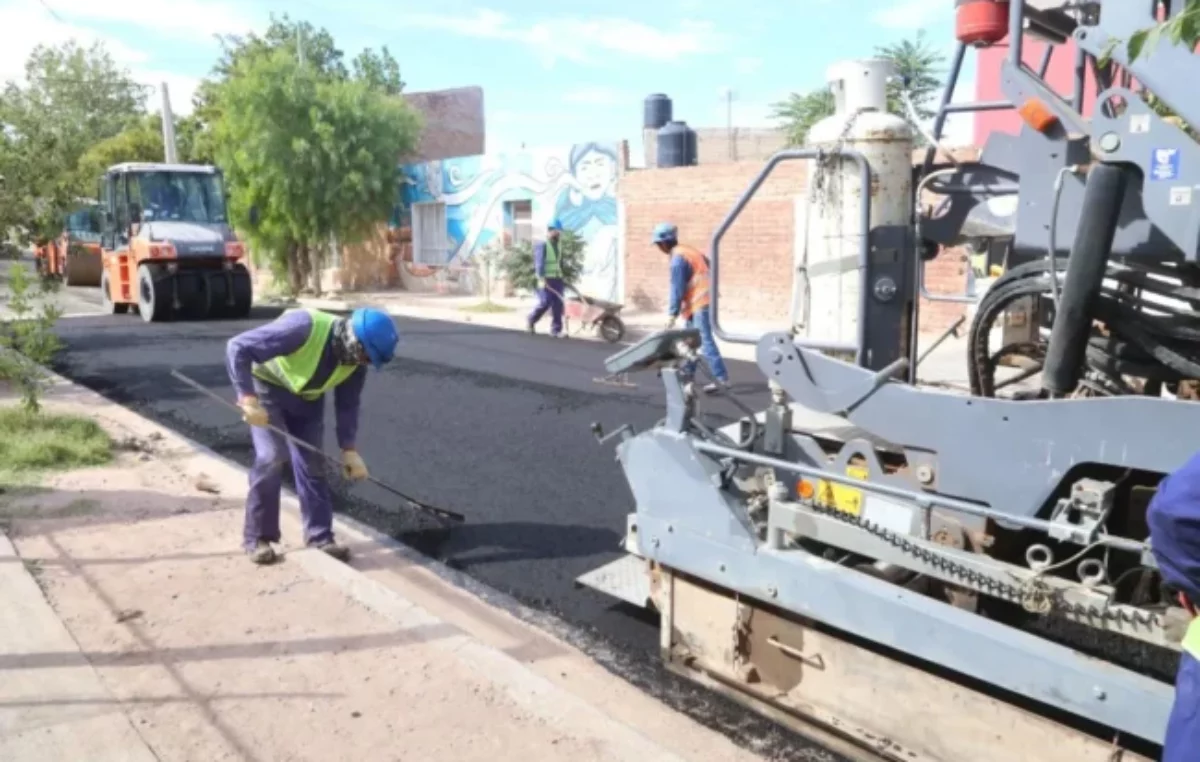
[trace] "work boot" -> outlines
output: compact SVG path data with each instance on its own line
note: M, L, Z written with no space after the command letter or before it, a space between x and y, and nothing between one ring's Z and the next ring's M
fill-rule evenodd
M347 562L350 556L350 552L348 548L339 544L336 541L331 540L312 546L339 561Z
M248 552L251 562L257 565L269 565L274 563L278 560L278 556L270 543L264 540L258 540L254 550Z
M725 380L707 384L703 388L704 394L714 395L720 393L725 393L729 391L730 387L729 381Z
M530 320L526 321L527 328L527 332L532 335L536 333L534 321Z

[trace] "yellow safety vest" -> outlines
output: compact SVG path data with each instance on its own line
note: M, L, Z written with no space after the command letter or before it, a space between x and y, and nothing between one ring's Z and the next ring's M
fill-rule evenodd
M327 391L339 385L351 376L360 366L339 364L322 387L309 390L305 389L315 373L322 357L329 337L337 320L335 316L316 310L306 309L313 322L310 334L301 348L291 354L274 358L263 364L255 364L252 368L252 374L261 380L284 388L306 400L317 400Z

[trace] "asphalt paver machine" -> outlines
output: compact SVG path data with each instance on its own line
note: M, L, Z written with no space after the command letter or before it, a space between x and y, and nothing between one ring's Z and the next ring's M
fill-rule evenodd
M1172 681L1187 616L1163 590L1149 546L1144 511L1160 480L1199 450L1200 294L1200 150L1188 125L1200 125L1200 57L1166 40L1131 64L1121 43L1156 22L1160 3L958 0L959 46L931 139L954 112L1010 109L1021 114L1019 134L992 133L978 160L946 159L932 147L914 169L909 128L885 112L887 72L880 61L849 62L830 72L839 113L813 128L807 148L774 155L715 233L710 247L713 324L723 341L753 343L772 399L766 409L719 428L705 424L679 363L696 351L697 335L689 330L659 333L607 359L610 374L657 369L666 392L666 420L639 434L626 425L608 434L635 499L621 558L578 581L660 614L662 655L668 665L854 758L914 762L1104 762L1157 759L1174 693ZM772 169L793 159L811 165L791 328L761 336L741 336L721 328L722 239ZM970 392L918 385L917 315L922 298L974 301L966 350ZM992 260L1002 273L981 296L932 294L923 284L925 263L945 246L963 246ZM956 105L949 100L968 51L1008 42L1000 77L1004 101ZM1074 61L1074 94L1058 94L1044 78L1054 55ZM1023 389L1002 376L1027 375Z

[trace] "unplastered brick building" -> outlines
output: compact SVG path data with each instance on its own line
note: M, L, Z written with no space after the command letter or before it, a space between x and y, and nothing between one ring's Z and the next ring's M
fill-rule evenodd
M667 258L649 244L654 224L667 220L679 226L681 239L705 250L712 235L764 164L760 161L743 161L673 168L632 169L622 174L618 188L624 220L623 275L625 302L637 309L663 310L667 293ZM778 165L722 240L720 255L720 311L723 319L787 325L798 241L796 203L807 197L807 162L790 162ZM968 261L962 249L947 249L926 265L925 284L931 294L962 295L967 289ZM920 330L927 333L944 331L965 313L964 304L921 300ZM976 157L974 148L954 152L959 160ZM924 151L914 153L914 163L924 159Z

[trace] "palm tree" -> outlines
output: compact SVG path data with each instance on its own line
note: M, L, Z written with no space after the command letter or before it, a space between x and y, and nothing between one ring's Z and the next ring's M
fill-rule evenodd
M914 38L876 48L876 55L891 60L895 67L897 81L888 85L888 111L905 119L913 125L919 145L924 141L908 114L903 102L901 82L907 80L909 93L918 116L923 121L933 118L932 100L942 88L944 54L925 39L925 32L921 29ZM833 95L827 87L806 93L792 93L788 98L773 105L773 117L787 134L790 145L804 144L811 126L835 112Z

